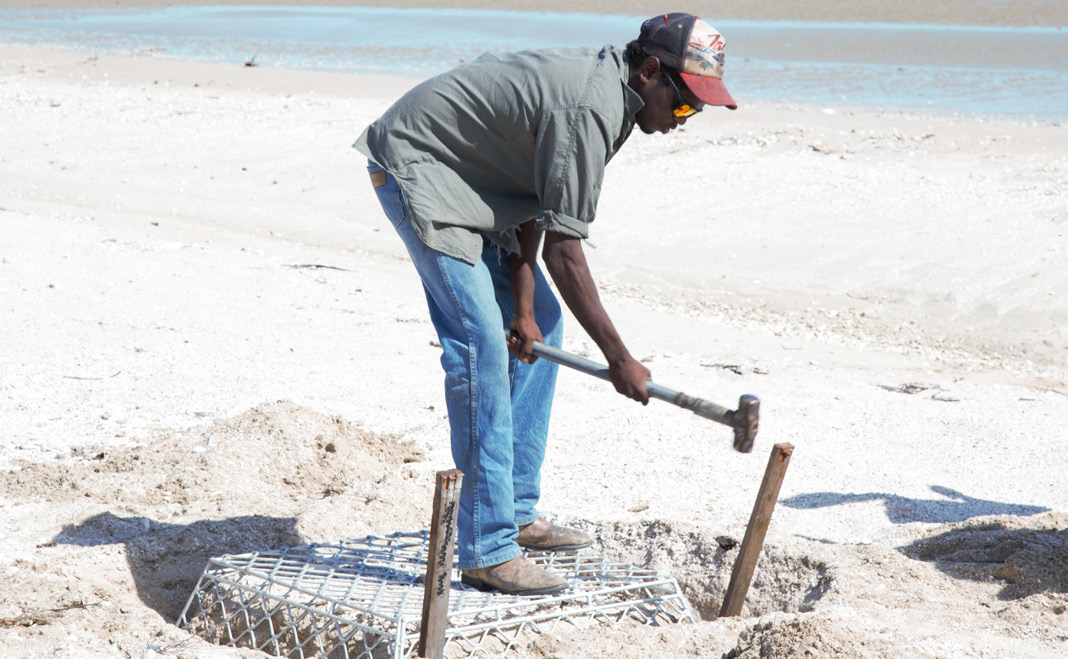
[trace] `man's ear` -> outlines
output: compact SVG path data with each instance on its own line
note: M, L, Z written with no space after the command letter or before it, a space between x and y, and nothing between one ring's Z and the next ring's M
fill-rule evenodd
M654 56L648 56L642 63L639 70L644 82L650 81L660 70L661 64L658 58Z

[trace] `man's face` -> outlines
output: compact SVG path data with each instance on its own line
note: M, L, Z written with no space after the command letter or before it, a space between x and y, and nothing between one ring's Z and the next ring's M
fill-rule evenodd
M642 67L641 82L636 90L646 104L635 116L636 125L646 134L658 132L666 133L686 123L687 118L676 117L674 111L680 104L675 89L663 77L667 74L659 68L659 63L652 67L648 66L649 60ZM698 99L682 84L678 89L684 101L695 109L702 110L705 104Z

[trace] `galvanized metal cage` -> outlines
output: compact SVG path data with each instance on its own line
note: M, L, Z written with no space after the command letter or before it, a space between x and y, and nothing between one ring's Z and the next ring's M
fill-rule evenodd
M332 544L319 544L210 559L179 619L180 625L216 644L257 649L283 658L400 659L415 655L421 617L429 533L422 531L369 537ZM449 599L445 654L451 657L500 653L522 642L525 634L550 632L561 622L583 628L601 622L617 626L629 620L645 625L695 621L692 612L673 577L589 554L529 554L527 558L567 579L570 589L556 595L531 597L486 593L461 585L454 577Z

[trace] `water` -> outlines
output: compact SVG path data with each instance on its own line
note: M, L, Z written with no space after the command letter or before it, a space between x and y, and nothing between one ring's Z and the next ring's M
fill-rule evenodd
M41 10L0 10L0 44L55 45L86 51L119 54L149 54L177 58L242 63L254 57L260 66L427 77L484 52L555 46L624 44L636 35L642 18L632 16L447 9L403 9L356 7L229 7L176 7L156 9ZM1028 117L1058 121L1068 119L1068 30L1049 27L986 27L891 24L710 21L728 37L727 85L738 102L761 100L840 105L858 105Z

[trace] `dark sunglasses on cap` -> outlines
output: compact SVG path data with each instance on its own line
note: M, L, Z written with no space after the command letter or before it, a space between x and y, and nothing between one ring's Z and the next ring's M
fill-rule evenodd
M678 104L673 111L674 115L678 118L688 118L703 110L697 109L688 104L688 103L682 95L680 90L672 78L667 72L662 70L662 75L670 84L678 100Z

